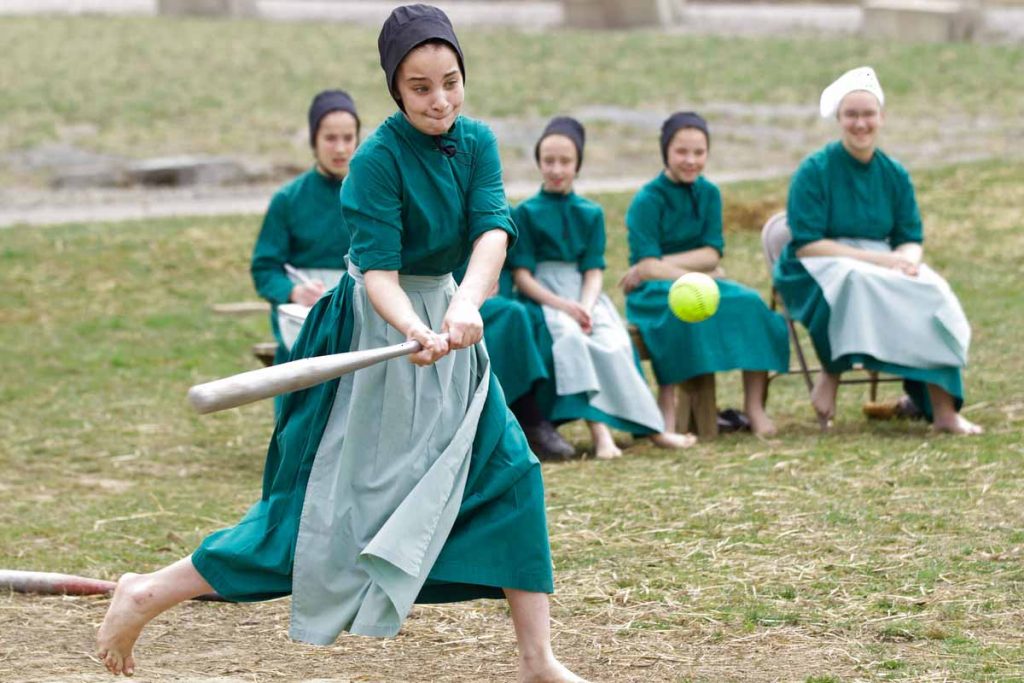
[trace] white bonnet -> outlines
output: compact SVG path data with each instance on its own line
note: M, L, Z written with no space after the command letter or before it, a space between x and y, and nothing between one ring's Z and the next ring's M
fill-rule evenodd
M830 118L834 117L843 98L851 92L860 91L866 91L874 95L878 100L880 106L884 106L884 94L874 70L868 66L862 66L846 72L831 84L822 92L820 100L820 113L823 118Z

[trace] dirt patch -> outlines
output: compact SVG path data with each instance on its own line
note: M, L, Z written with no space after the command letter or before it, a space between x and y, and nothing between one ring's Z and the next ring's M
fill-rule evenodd
M287 637L289 600L246 605L188 603L155 620L138 644L139 667L137 681L215 680L220 681L514 681L516 656L511 623L501 602L481 602L450 606L416 608L398 638L387 640L344 636L328 648L293 643ZM638 631L614 619L580 619L555 602L554 648L566 664L594 681L741 680L798 680L824 672L843 677L857 673L860 647L825 634L817 635L787 628L720 639L713 625L698 620L683 629ZM104 598L43 597L11 595L0 600L0 630L3 634L4 655L0 660L0 679L13 683L48 681L100 682L112 680L92 654L92 639L109 601Z

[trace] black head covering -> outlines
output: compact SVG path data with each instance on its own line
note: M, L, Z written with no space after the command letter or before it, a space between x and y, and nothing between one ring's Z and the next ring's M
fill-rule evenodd
M316 95L311 103L308 114L310 142L311 147L315 147L317 133L322 119L328 114L335 111L344 111L349 113L355 118L358 132L361 124L354 101L344 90L324 90Z
M383 25L378 38L378 47L381 66L385 73L389 91L400 108L404 111L395 83L395 78L398 68L408 53L418 46L428 41L439 40L449 44L456 54L464 82L466 77L463 55L461 48L450 21L445 13L436 7L420 4L396 7Z
M680 130L686 128L693 128L702 131L706 138L709 149L710 147L710 135L707 123L702 117L694 112L676 112L662 123L660 141L661 151L664 164L667 165L667 155L668 147L676 133Z
M579 171L582 164L585 141L585 129L579 121L571 117L559 116L550 120L535 146L535 160L539 166L540 158L540 146L542 141L550 135L562 135L570 139L575 145L577 152L577 161L576 170Z

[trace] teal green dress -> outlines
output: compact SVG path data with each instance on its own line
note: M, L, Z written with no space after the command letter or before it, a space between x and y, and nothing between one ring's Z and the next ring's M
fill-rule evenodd
M789 362L789 343L784 319L769 309L756 291L727 279L716 279L721 297L718 312L708 320L697 323L685 323L672 314L667 303L671 280L646 281L626 296L627 319L637 327L650 353L653 369L659 385L673 385L699 375L737 369L756 371L787 372ZM628 210L626 218L631 265L647 258L656 258L710 246L723 255L722 204L719 188L702 176L691 184L676 183L661 173L637 192Z
M484 338L490 358L493 371L504 393L507 402L510 406L549 379L549 374L542 351L538 344L535 323L526 303L517 299L514 290L511 273L507 268L500 273L497 293L482 303L480 312L484 327ZM456 281L460 283L466 271L464 266L454 274Z
M903 377L907 392L930 419L931 407L925 384L936 384L953 396L958 409L962 405L963 387L960 368L913 368L885 362L864 354L850 354L833 359L828 333L831 310L818 284L801 263L795 252L805 245L821 239L861 238L888 242L893 249L904 243L920 243L923 239L922 224L910 176L903 166L878 149L867 165L853 158L837 140L804 159L792 180L787 205L787 218L793 237L775 266L774 281L791 316L802 323L808 331L819 359L826 371L837 375L856 366Z
M609 300L601 300L595 306L595 328L584 346L597 348L577 348L580 363L558 362L554 352L555 342L543 308L535 302L524 299L534 320L534 328L549 374L555 380L541 385L537 394L539 407L552 422L559 423L581 419L599 422L636 435L647 435L663 431L660 413L653 401L647 407L643 396L632 389L648 393L642 375L631 358L633 354L621 319ZM576 194L551 193L541 189L538 193L519 204L512 213L519 230L519 240L508 256L508 267L526 269L539 278L538 267L549 271L543 284L554 291L559 283L571 283L568 291L555 293L568 298L578 297L576 273L605 268L606 235L604 213L600 205ZM557 392L559 384L577 384L576 379L562 376L566 372L589 376L597 370L605 377L602 382L593 374L592 387L609 395L605 400L596 397L598 392L574 391ZM615 358L614 350L624 338L629 350L624 364ZM629 405L622 405L612 392L621 389L632 395L628 397ZM601 312L608 313L599 327L597 322ZM556 372L556 365L561 365L562 373ZM566 329L575 329L571 323Z
M293 594L292 638L320 644L330 643L343 630L375 636L394 636L413 602L440 602L503 597L503 588L551 593L553 585L540 467L501 392L496 389L483 344L451 353L434 365L419 369L403 358L381 363L309 389L286 395L267 455L262 497L236 526L210 534L191 557L196 568L221 596L237 601L263 600ZM436 329L456 288L450 273L467 260L475 239L493 228L516 234L505 199L496 139L485 125L461 116L444 140L458 151L453 157L440 153L436 140L415 130L401 113L393 114L363 143L353 159L341 202L352 236L350 273L313 307L291 354L294 359L389 343L401 336L372 310L362 284L361 271L395 270L417 313ZM411 488L396 501L384 499L405 484Z
M344 270L344 257L349 248L350 238L340 207L340 191L342 182L311 169L280 188L272 198L253 250L251 265L251 274L257 293L271 303L271 328L278 345L275 362L286 360L287 352L280 334L276 307L280 304L287 303L295 283L283 270L286 263L300 269L321 269Z

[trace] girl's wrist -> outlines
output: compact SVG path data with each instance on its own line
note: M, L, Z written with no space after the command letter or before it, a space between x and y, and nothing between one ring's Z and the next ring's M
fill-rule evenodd
M395 326L398 330L400 332L407 337L411 336L412 332L418 329L423 330L427 330L429 329L418 316L413 315L402 320Z
M469 292L460 289L453 297L449 306L456 305L466 305L470 306L478 311L482 303L482 298L479 302L476 297Z

